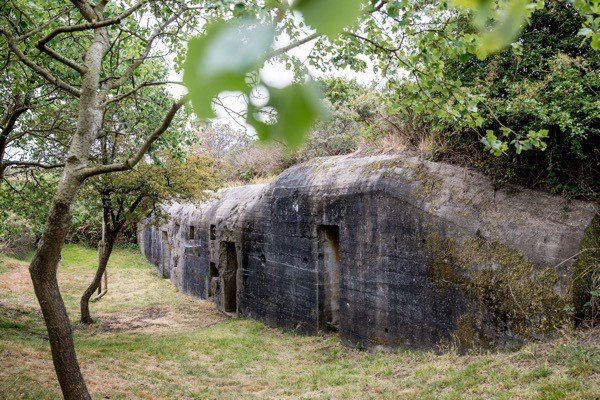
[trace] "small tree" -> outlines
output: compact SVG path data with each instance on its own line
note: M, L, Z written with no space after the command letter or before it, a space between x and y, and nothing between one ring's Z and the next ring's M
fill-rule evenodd
M99 176L86 183L81 200L86 208L96 210L101 215L102 225L102 237L98 247L99 263L95 276L81 298L81 323L88 324L93 322L89 309L89 302L92 295L101 285L102 276L106 273L106 267L120 233L128 227L135 229L136 224L151 213L160 215L160 205L168 201L182 201L199 200L205 197L209 190L217 189L219 181L215 178L214 164L210 158L194 156L180 159L168 154L138 165L132 171L114 174Z
M164 60L164 54L153 52L158 43L178 44L190 23L196 24L200 14L208 15L218 13L219 7L213 8L173 1L155 1L149 0L112 2L106 1L73 0L69 3L50 0L37 3L15 0L10 2L10 8L25 16L26 24L15 25L10 17L2 18L0 25L0 33L12 55L22 68L28 69L33 75L63 94L72 98L77 107L77 116L74 129L67 134L68 150L61 179L53 196L42 236L30 266L30 274L46 325L55 368L65 399L89 399L90 395L83 379L76 355L70 323L57 281L57 270L63 244L70 227L73 207L83 183L92 177L112 172L129 170L142 160L149 148L168 128L176 114L183 105L183 101L174 101L157 112L160 123L143 131L145 135L132 152L123 154L110 164L90 164L90 158L99 138L104 114L109 107L150 86L164 84L157 81L138 81L135 74L150 61ZM64 51L57 42L69 38L78 51ZM121 133L125 139L132 133L126 125Z

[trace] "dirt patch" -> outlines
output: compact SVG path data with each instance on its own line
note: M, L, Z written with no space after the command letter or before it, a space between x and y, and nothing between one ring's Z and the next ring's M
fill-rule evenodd
M227 319L217 311L211 303L195 300L200 304L183 307L179 307L163 306L128 310L105 316L101 315L98 319L99 324L95 325L96 329L102 332L114 333L125 332L152 333L164 331L184 330L188 329L205 328L224 321Z
M166 307L152 307L154 308L130 310L116 315L107 316L101 319L100 325L100 329L105 332L112 332L135 331L144 330L150 328L158 328L170 325L169 324L170 317L170 310Z
M8 270L7 272L0 275L0 290L9 290L18 293L31 292L33 288L27 265L10 261L11 260L5 260L4 265Z

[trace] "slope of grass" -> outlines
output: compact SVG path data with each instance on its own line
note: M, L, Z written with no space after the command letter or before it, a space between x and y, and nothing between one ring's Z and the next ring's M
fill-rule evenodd
M341 399L598 399L600 391L600 350L598 333L589 332L547 343L529 345L517 352L461 356L452 353L441 355L425 352L400 351L390 354L376 354L343 347L334 336L300 336L267 327L255 321L225 318L209 303L180 294L166 281L158 277L135 249L118 249L109 266L109 292L101 301L92 305L92 312L97 321L89 328L74 322L76 343L84 374L94 398L129 399L238 399L242 398ZM59 389L54 376L44 326L29 281L26 262L3 257L0 268L0 399L53 399L59 397ZM64 250L60 271L61 288L71 316L77 318L79 297L94 272L96 256L94 250L68 244Z

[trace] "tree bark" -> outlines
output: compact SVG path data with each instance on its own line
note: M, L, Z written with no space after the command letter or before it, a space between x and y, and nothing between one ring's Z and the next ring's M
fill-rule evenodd
M39 302L47 329L55 371L65 399L91 399L84 381L78 362L75 350L71 326L59 288L57 280L57 269L60 258L61 250L71 222L71 206L79 188L79 183L66 173L58 188L51 206L44 231L35 255L29 268L36 296Z

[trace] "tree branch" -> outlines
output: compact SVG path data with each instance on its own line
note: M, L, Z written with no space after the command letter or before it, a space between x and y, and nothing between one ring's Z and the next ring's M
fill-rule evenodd
M37 162L17 161L10 161L10 160L2 163L2 165L6 167L10 166L21 167L32 167L46 169L51 169L60 168L64 167L64 164L46 164Z
M73 4L80 12L83 17L90 22L92 22L96 20L97 19L97 15L94 9L88 0L70 0Z
M0 133L0 137L4 137L8 138L8 136L13 129L19 117L25 112L31 108L26 100L25 104L11 110L7 115L5 119L6 123L1 126Z
M104 9L108 2L108 0L101 0L94 6L94 10L98 13L101 13Z
M155 82L144 82L136 86L130 91L107 100L101 106L105 106L108 104L115 102L120 101L134 94L141 89L145 87L162 85L171 84L183 85L183 82L171 81L159 81Z
M50 71L28 58L20 49L12 34L0 26L0 33L4 35L7 39L7 42L10 49L22 62L50 83L60 88L75 97L79 97L80 93L78 89L56 77Z
M104 88L105 92L123 85L136 70L146 59L151 50L154 41L173 21L177 20L184 10L183 9L176 13L175 13L163 24L153 32L146 42L146 47L137 59L126 70L121 77L107 82Z
M322 35L316 32L296 42L287 45L277 49L272 52L267 58L272 58L283 54L293 49L311 41L321 36Z
M152 133L140 147L137 152L121 163L117 163L83 168L78 174L78 178L82 181L93 176L114 172L124 171L132 169L143 157L157 139L167 130L176 114L187 100L187 96L174 103L160 125L156 127Z
M61 33L67 33L87 30L99 28L108 26L118 24L123 20L139 9L151 0L143 0L117 16L112 18L86 23L76 25L64 26L55 29L39 41L37 45L44 45Z
M67 12L64 9L61 11L53 17L44 23L33 29L15 38L17 42L20 42L28 38L37 34L47 28L62 15Z
M37 43L36 46L37 49L47 54L54 59L71 68L78 72L82 75L87 71L86 67L60 54L48 47L44 44Z

